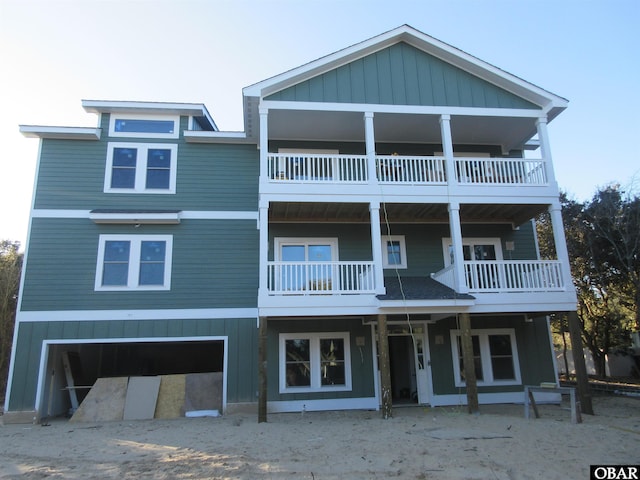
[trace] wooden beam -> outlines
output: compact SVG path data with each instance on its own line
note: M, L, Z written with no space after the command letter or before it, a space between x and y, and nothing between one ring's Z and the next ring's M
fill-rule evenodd
M581 327L577 312L568 312L568 319L569 331L572 348L572 354L574 361L574 367L576 372L577 388L578 397L580 402L580 409L583 414L594 415L588 378L584 356L583 352L584 348L581 333Z
M382 416L384 420L392 417L392 400L391 379L389 353L387 325L386 320L386 315L377 315L378 331L378 341L379 367L381 382L381 390Z
M461 339L464 370L464 376L466 387L468 409L468 413L474 414L479 412L479 408L477 382L475 368L471 330L470 314L466 313L461 313L460 317Z
M267 422L267 317L259 317L258 360L258 371L259 381L258 404L258 423L262 423Z

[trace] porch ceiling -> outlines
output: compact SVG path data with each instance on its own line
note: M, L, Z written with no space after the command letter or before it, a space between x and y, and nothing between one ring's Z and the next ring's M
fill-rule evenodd
M365 203L316 203L294 202L275 202L270 205L269 212L269 222L303 222L370 223L369 205ZM546 210L546 205L488 204L463 204L460 209L461 223L512 223L516 225L520 225ZM390 223L449 223L447 204L409 204L387 203L381 210L381 222L385 221L385 212Z
M354 142L364 143L365 139L363 112L272 110L269 114L269 138L279 140ZM455 145L501 145L505 151L520 148L536 134L535 118L454 116L451 119L452 138ZM441 133L438 115L403 114L395 113L376 113L374 117L375 139L377 143L408 143L441 144Z

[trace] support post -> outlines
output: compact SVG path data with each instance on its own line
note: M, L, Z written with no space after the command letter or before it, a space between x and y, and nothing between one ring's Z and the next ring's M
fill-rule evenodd
M374 116L373 112L365 112L364 116L365 126L365 143L368 171L368 182L370 185L374 185L378 182L375 156L376 154L375 149Z
M386 291L384 283L384 275L382 263L382 247L381 238L380 215L380 202L372 202L370 204L370 220L371 228L372 250L372 254L374 265L374 278L376 294L384 294Z
M267 422L267 317L259 317L258 359L259 364L258 367L259 385L258 398L258 423L262 423Z
M392 417L392 402L391 379L388 341L387 322L386 315L377 315L378 331L379 366L381 381L381 390L382 416L384 420Z
M577 312L568 312L568 317L569 331L572 348L572 353L574 361L574 367L576 371L577 383L577 391L582 413L590 415L594 415L592 403L583 351L583 346L580 323Z
M460 314L461 337L463 360L467 399L468 413L472 414L479 413L479 408L477 384L475 369L471 329L470 314L466 313Z

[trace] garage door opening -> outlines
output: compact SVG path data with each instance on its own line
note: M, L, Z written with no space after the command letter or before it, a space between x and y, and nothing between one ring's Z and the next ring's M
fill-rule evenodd
M109 343L49 343L45 369L45 377L40 383L42 388L39 397L40 417L69 416L85 397L98 378L153 376L221 372L224 380L225 354L225 339L208 339L207 340L143 341L129 341Z

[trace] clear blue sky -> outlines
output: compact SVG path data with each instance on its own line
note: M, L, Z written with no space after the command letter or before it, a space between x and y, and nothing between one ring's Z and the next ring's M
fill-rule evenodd
M205 103L221 130L242 130L242 88L379 34L405 23L569 100L569 108L548 126L559 187L578 200L588 200L598 187L614 182L640 189L640 99L638 83L640 76L640 0L319 0L66 0L0 0L0 139L5 151L0 158L0 237L25 242L39 140L25 138L18 132L18 124L77 126L96 126L97 118L81 109L81 99L187 102Z

